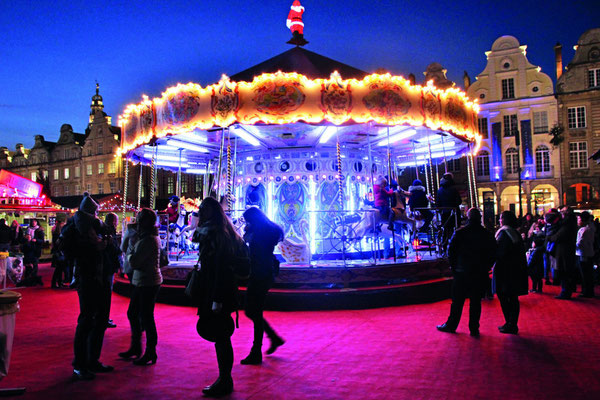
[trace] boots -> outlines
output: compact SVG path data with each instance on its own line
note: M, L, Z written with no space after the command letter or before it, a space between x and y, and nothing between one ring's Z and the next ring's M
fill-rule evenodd
M219 377L212 385L206 387L202 389L203 394L207 397L222 397L227 395L233 392L233 381L231 377L225 378Z
M278 336L272 339L271 338L271 343L270 347L266 350L266 354L269 355L274 353L277 349L279 347L285 343L285 341L280 337Z
M155 364L157 360L157 356L155 348L146 348L144 355L140 358L133 361L133 364L142 366L151 365Z
M141 340L134 340L132 339L130 346L130 347L127 351L118 353L118 357L125 359L136 358L136 359L140 357L142 352L141 345Z
M249 355L245 358L241 360L241 364L244 365L260 365L262 362L262 355L260 349L256 350L257 349L252 348Z

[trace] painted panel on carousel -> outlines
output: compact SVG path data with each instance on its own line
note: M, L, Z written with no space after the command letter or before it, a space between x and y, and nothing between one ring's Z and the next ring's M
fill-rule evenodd
M331 75L332 81L325 81L322 83L321 94L321 108L324 114L325 115L329 115L334 123L342 123L347 120L352 109L353 103L352 105L353 99L350 84L342 81L340 75L336 71Z
M247 186L244 197L245 201L245 208L255 206L262 210L263 212L267 212L266 202L267 192L265 186L261 183L255 178L254 178L253 182Z
M339 183L330 176L331 179L324 180L320 187L317 205L321 211L328 211L325 213L319 213L318 216L319 223L318 224L320 234L321 232L321 237L328 237L334 228L335 224L334 220L338 215L341 208L340 200Z
M299 223L301 219L305 217L307 198L307 190L301 182L297 181L293 182L283 182L278 188L276 197L278 206L278 220L281 221L285 231L287 232L295 225Z

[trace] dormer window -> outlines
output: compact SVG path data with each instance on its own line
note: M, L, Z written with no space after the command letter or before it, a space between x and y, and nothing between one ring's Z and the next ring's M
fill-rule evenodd
M588 87L591 88L600 87L600 68L596 69L592 69L588 70Z
M515 98L514 85L514 80L513 78L510 78L506 79L502 79L501 83L502 85L502 99L511 99Z

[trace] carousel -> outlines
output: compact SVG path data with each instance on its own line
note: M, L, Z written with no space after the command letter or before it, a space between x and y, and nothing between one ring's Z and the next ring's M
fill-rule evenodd
M242 212L249 207L258 207L285 230L286 238L275 250L282 263L279 275L269 297L270 308L291 308L364 307L432 300L448 296L449 268L435 239L437 213L434 196L448 160L467 156L469 172L469 204L477 205L473 160L481 142L477 127L478 106L457 88L438 89L432 83L417 85L400 76L368 73L304 49L305 40L297 25L292 24L292 49L230 77L223 75L219 82L205 87L192 83L170 87L158 98L143 97L140 103L128 106L120 118L122 142L117 155L126 159L127 169L139 164L152 166L151 202L154 206L156 172L160 167L178 174L177 201L181 196L181 173L202 176L203 195L219 198L238 230L243 231ZM198 221L195 212L199 199L171 203L178 213L176 225L165 221L162 238L171 262L162 270L166 281L160 295L182 299L186 273L196 264L197 252L191 239ZM374 184L393 183L405 168L414 168L430 196L429 210L436 216L427 232L420 231L419 210L406 210L407 216L390 225L373 206ZM126 291L124 280L116 290Z

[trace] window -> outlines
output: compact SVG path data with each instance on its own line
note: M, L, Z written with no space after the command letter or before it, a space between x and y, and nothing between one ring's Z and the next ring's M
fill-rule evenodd
M60 176L60 170L56 169L53 172L53 176L54 180L59 180Z
M76 185L75 188L75 195L80 195L81 193L81 187L80 185Z
M480 152L478 156L476 158L476 172L478 176L489 176L490 174L490 166L489 153L485 150Z
M108 173L111 174L115 174L116 170L116 162L112 161L114 162L109 162L108 167Z
M478 124L479 132L483 138L488 138L488 119L486 118L479 118L478 120Z
M583 169L588 167L588 159L587 142L584 141L580 142L573 142L569 143L569 151L570 169Z
M541 173L550 171L550 154L548 146L541 145L536 148L535 154L536 160L536 172Z
M86 184L86 191L91 194L91 193L92 189L91 191L92 186L91 183L87 183L89 184Z
M91 164L87 164L86 167L86 174L87 176L91 176L93 173L93 166Z
M514 87L514 81L513 77L508 79L502 79L502 99L511 99L515 98Z
M87 156L91 156L92 154L92 150L93 149L89 148L87 150Z
M116 193L116 182L112 181L109 182L110 188L110 193Z
M60 196L60 187L58 186L56 186L52 188L52 193L53 191L52 195L55 196Z
M98 194L103 194L104 192L104 187L103 183L99 183L97 184L98 188Z
M63 175L65 180L68 180L70 176L70 172L69 168L64 168Z
M81 176L80 167L78 166L76 166L74 170L74 176L75 178L79 178Z
M188 191L188 177L184 176L182 176L181 179L181 192L183 193L187 193Z
M449 172L456 172L460 171L460 159L458 158L456 159L447 160L447 168Z
M104 174L104 163L98 163L98 174Z
M64 187L64 196L69 196L69 187L70 186L66 185Z
M514 174L518 173L518 164L519 162L518 157L519 155L516 148L510 148L506 151L505 155L506 157L505 169L507 174Z
M199 174L194 177L195 181L195 193L198 194L201 192L202 188L202 178Z
M546 133L550 132L548 130L548 115L546 111L542 111L538 112L534 112L533 115L534 130L534 134Z
M590 69L592 70L588 70L588 87L591 88L596 87L600 87L600 69Z
M517 116L518 115L515 114L511 115L505 115L503 116L504 128L504 137L514 137L518 128L518 121Z
M97 154L103 154L103 142L98 142L97 147Z
M32 172L31 175L31 180L35 182L37 182L37 172Z
M70 153L69 149L64 149L64 159L69 159L70 157Z
M167 194L170 195L174 194L174 177L172 176L168 176L167 181Z
M586 111L584 106L579 107L568 107L568 125L569 129L573 129L584 128L586 127Z

